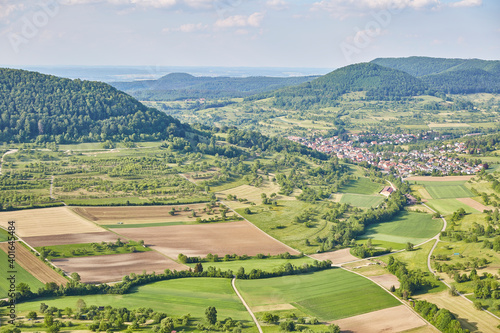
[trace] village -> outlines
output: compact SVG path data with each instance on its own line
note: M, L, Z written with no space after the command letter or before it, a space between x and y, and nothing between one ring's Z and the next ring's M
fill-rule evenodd
M289 136L288 139L324 153L337 156L340 159L346 159L357 163L361 163L365 162L379 168L383 171L396 173L402 177L407 177L413 174L427 175L474 174L480 171L485 166L482 164L475 165L456 157L451 157L450 154L460 154L466 152L466 148L464 143L460 142L427 148L422 150L400 151L386 151L372 152L366 147L387 144L414 142L416 137L411 134L393 134L385 138L383 134L379 134L380 138L386 139L382 141L363 142L359 145L359 136L353 135L349 136L350 140L346 141L342 140L339 136L328 138L319 137L313 140L302 137L294 136Z

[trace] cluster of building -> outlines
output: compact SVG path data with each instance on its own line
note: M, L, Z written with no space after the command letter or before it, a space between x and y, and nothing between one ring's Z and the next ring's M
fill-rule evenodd
M406 177L412 174L430 174L434 172L445 175L452 174L475 174L483 168L482 164L474 165L456 157L450 157L451 154L456 153L458 154L467 152L465 144L460 142L418 150L406 151L394 151L372 152L364 146L359 147L353 143L355 142L351 136L349 141L343 141L337 136L329 138L325 138L319 137L313 140L302 137L294 136L289 136L288 139L324 153L336 156L341 159L347 159L359 163L365 162L375 166L386 172L395 172L401 176ZM408 138L403 136L398 139L404 140Z
M387 133L379 134L354 134L350 135L351 140L361 142L360 146L377 145L401 145L415 143L418 141L427 140L425 141L435 140L433 141L449 139L451 135L442 135L436 132L429 131L427 132L423 132L419 134L391 134Z

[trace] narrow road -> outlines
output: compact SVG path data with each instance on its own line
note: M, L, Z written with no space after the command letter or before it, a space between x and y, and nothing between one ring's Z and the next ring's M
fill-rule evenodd
M235 276L232 280L232 286L235 292L247 310L252 318L258 329L260 333L263 333L262 329L257 319L252 311L237 289L235 283L236 279Z
M4 161L4 157L9 154L12 154L18 152L18 149L12 149L14 150L9 150L3 154L0 162L0 176L2 173L2 168Z

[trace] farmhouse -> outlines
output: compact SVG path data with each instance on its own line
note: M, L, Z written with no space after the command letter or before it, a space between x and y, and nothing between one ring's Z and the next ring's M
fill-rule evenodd
M393 193L394 189L392 187L388 186L387 187L383 187L385 188L379 193L381 194L387 197L388 197Z
M405 194L405 195L407 199L407 205L415 205L417 203L417 199L411 195L409 194Z

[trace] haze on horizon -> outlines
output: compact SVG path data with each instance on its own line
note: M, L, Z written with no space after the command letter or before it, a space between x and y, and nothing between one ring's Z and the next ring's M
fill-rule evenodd
M378 57L429 56L436 57L498 59L500 52L500 2L492 0L319 0L312 1L251 0L45 0L39 1L17 0L1 0L0 6L0 65L5 66L65 66L72 65L95 66L189 66L337 68L352 63L368 61Z

